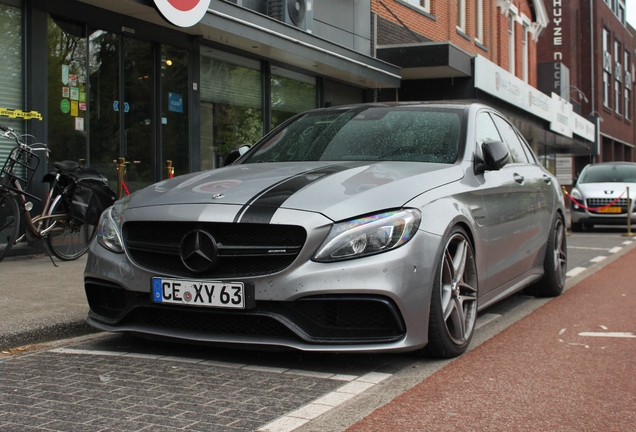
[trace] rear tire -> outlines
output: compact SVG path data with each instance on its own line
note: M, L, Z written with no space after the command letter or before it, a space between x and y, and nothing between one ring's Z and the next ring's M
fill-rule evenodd
M428 336L428 343L423 349L422 353L431 357L440 358L449 358L456 357L464 353L468 347L474 333L477 311L478 282L476 261L472 246L465 231L459 227L455 227L447 237L442 254L438 261L434 284L431 295Z
M5 258L9 251L15 243L18 234L20 218L19 207L14 197L9 193L2 193L0 196L0 261Z
M54 223L55 227L51 231L46 237L46 243L50 251L58 258L65 261L76 259L86 253L97 233L96 226L83 223L71 217L67 203L62 199L58 199L52 206L49 212L49 215L57 214L61 215L59 218L49 219L49 224Z
M562 293L565 285L567 266L567 250L565 224L562 218L558 217L555 222L549 236L544 261L544 275L541 279L526 290L527 293L539 297L556 297Z

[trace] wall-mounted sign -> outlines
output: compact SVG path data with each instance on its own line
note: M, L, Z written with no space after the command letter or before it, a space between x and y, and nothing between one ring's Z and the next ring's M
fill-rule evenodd
M183 99L181 95L176 93L173 93L169 92L168 104L168 110L172 112L183 113Z
M562 135L570 137L574 133L590 141L595 142L595 125L583 117L573 112L571 103L552 92L550 97L482 56L478 55L475 59L475 87L549 122L551 130Z
M203 18L209 7L210 0L154 0L155 6L164 19L173 24L180 27L190 27L195 25Z

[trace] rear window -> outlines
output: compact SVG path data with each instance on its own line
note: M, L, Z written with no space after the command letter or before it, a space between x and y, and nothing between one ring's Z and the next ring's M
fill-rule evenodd
M384 161L409 161L443 163L454 163L458 157L462 132L461 111L448 109L418 109L408 108L400 109L384 107L360 107L306 114L280 130L265 142L261 142L244 163L300 161L342 161L361 160Z
M600 183L627 182L636 183L636 164L632 165L594 165L587 168L579 180L579 183Z

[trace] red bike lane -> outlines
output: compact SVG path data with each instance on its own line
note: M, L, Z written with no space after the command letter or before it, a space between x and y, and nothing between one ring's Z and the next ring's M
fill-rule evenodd
M636 250L635 248L510 327L453 362L352 426L347 431L469 431L636 431Z

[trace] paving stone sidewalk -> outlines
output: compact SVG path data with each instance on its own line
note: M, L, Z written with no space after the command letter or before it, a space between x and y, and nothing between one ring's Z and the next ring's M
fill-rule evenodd
M63 261L55 260L57 268L46 255L12 258L7 258L0 263L0 351L24 345L89 333L95 331L85 322L88 308L83 285L83 273L86 262L86 256L74 261Z

